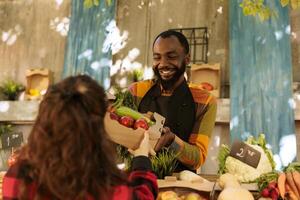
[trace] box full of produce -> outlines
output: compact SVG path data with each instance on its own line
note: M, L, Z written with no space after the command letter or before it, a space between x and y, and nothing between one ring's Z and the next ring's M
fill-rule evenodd
M220 63L215 63L217 64L194 64L191 66L190 79L190 86L194 87L198 87L202 89L204 89L211 92L215 97L220 97L220 70Z
M165 120L166 119L157 113L153 113L153 115L151 118L147 117L141 113L130 108L125 106L120 106L108 112L107 112L104 120L105 126L106 131L112 141L123 146L134 150L139 147L140 142L143 138L145 130L148 130L150 142L151 146L154 148L157 142L161 135L162 130Z
M26 91L26 99L29 100L38 100L42 99L43 95L45 94L48 87L52 82L52 74L49 69L45 68L36 68L34 69L28 69L26 72L26 78L27 82Z

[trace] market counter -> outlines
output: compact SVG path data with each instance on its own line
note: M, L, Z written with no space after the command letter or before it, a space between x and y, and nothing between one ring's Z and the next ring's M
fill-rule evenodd
M229 126L230 122L230 99L218 99L217 105L218 103L216 122L210 144L207 159L205 163L199 172L206 174L216 174L218 168L216 160L218 151L221 144L229 144L229 140L230 136L229 132L230 130ZM30 132L32 125L33 124L38 112L39 101L0 101L0 122L9 122L16 125L16 129L23 132L24 140L26 140ZM295 119L296 133L298 154L297 155L297 160L300 161L300 98L295 98Z

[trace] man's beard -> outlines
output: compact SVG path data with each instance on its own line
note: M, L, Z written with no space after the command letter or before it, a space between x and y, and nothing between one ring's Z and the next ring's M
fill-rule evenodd
M159 72L158 67L155 67L154 70L153 70L156 77L158 81L162 86L164 90L170 90L182 75L185 73L186 67L184 62L183 61L180 67L180 68L175 67L176 72L171 79L167 80L163 80L160 75Z

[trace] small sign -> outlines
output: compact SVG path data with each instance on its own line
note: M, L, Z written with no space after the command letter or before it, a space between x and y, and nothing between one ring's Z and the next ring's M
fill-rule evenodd
M243 142L239 141L235 141L232 145L230 153L230 157L231 156L241 161L242 162L255 168L257 168L259 161L260 161L261 153L247 144Z
M2 149L6 149L14 147L18 147L22 144L23 140L23 136L22 132L18 132L14 133L6 133L1 135L1 142L2 146L1 147Z

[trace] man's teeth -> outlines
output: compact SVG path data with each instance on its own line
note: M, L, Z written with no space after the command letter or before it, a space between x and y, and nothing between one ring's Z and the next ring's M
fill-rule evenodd
M172 72L176 69L162 69L158 71L163 74L167 74Z

